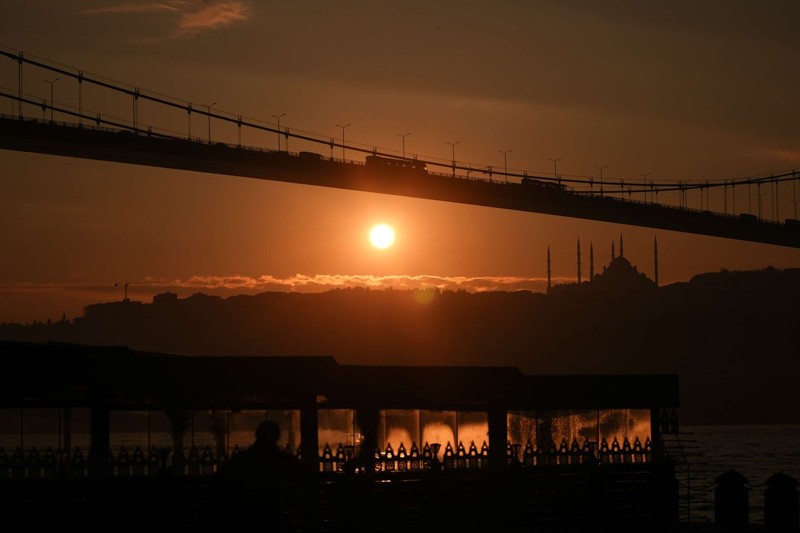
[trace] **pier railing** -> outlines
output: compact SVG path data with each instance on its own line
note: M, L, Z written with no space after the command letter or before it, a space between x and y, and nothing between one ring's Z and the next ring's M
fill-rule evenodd
M569 446L564 439L558 446L553 442L547 447L537 447L530 440L523 446L518 443L506 442L506 469L531 469L540 467L591 464L643 464L653 461L651 443L649 437L643 444L637 437L632 444L625 438L621 444L615 439L610 444L603 440L599 448L586 440L581 446L575 438ZM132 449L122 446L110 456L105 475L112 477L144 477L161 475L167 472L179 476L211 476L218 472L240 448L235 446L229 455L225 452L218 453L210 446L190 446L187 453L164 447L136 447ZM383 451L376 449L370 459L369 470L379 473L425 472L435 470L481 470L490 468L490 449L485 441L479 448L473 441L467 446L461 441L455 446L449 442L443 447L438 443L426 443L420 449L414 442L408 450L402 442L396 451L389 443ZM76 447L69 453L49 447L41 451L34 446L24 451L19 446L10 453L0 446L0 479L45 479L58 477L79 478L91 477L92 451ZM354 447L339 443L335 448L326 443L319 457L319 473L365 473L363 455L356 457ZM295 455L301 458L299 446Z

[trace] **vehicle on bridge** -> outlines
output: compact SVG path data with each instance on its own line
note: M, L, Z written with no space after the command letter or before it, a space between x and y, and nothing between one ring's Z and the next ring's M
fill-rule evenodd
M532 178L526 177L521 178L521 185L528 186L537 187L563 192L567 190L566 186L560 183L539 180Z
M396 158L373 155L368 155L365 159L365 163L367 167L381 168L385 169L396 170L400 169L427 173L427 166L425 162L416 159L402 158Z
M301 159L310 160L322 160L322 155L316 152L306 151L301 151L298 155Z

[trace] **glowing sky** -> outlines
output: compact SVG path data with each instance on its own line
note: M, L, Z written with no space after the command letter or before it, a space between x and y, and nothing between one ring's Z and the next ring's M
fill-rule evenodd
M509 168L550 174L554 157L562 174L597 176L600 165L609 179L712 179L770 173L800 167L800 108L797 104L800 4L793 2L584 2L268 1L0 0L0 45L147 89L272 123L280 113L282 126L341 138L340 124L347 124L348 141L400 151L403 133L407 153L449 160L454 140L457 160L502 166L506 149ZM131 280L130 297L145 299L162 290L238 293L275 289L314 289L350 284L414 286L427 283L461 288L543 288L546 246L551 246L555 278L575 278L575 240L584 243L584 273L589 242L594 243L597 266L609 261L611 240L624 233L626 256L652 277L652 240L659 237L661 283L685 280L703 271L800 266L799 250L570 219L261 181L0 151L0 321L21 321L79 315L82 304L122 297L115 283ZM124 117L130 114L130 101L107 99L87 87L84 107ZM38 99L49 98L49 74L31 68L24 71L24 92ZM398 234L394 247L379 251L364 236L379 221L392 225ZM154 117L155 108L140 104L140 121L156 120L185 133L185 115ZM53 84L55 101L76 105L77 87L71 79ZM17 90L17 64L0 59L0 87ZM244 143L276 149L277 138L251 133ZM235 128L212 124L215 139L235 142ZM780 201L781 218L791 214L795 206L788 188ZM192 134L204 137L207 123L196 117ZM320 149L291 140L289 150ZM747 210L747 196L738 194L738 211ZM0 112L10 114L14 107L0 99ZM711 207L721 209L721 196L711 196Z

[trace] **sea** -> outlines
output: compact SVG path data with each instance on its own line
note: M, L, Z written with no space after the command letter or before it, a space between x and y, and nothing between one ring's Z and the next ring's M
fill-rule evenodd
M747 478L749 492L750 524L764 524L764 500L765 482L770 476L781 472L800 480L800 424L782 425L706 425L682 426L680 437L687 449L690 471L687 477L685 470L679 469L678 481L681 488L682 521L696 523L714 522L714 498L715 478L731 469ZM157 447L169 446L171 442L168 432L154 432L149 435L141 433L125 433L115 435L111 443L113 448L118 449L123 445L130 453L137 445L145 449L149 445ZM57 445L52 435L34 434L26 438L24 445L26 452L33 446L43 451L48 446ZM229 444L244 449L253 441L252 431L231 431ZM0 433L0 446L9 454L20 445L19 437ZM198 433L197 438L186 439L185 445L203 447L207 444L214 448L213 440L208 435L201 438ZM72 446L88 447L88 434L74 434Z
M747 480L751 524L764 524L764 502L765 482L773 475L780 472L800 480L800 425L782 425L713 425L681 426L681 437L687 445L692 447L688 452L690 466L694 467L696 494L690 496L694 500L691 520L712 522L714 518L714 490L716 477L732 469L744 476ZM685 479L679 479L679 483L685 483Z

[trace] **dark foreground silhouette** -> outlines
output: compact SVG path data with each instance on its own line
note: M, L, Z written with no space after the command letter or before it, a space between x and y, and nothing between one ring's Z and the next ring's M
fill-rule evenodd
M300 461L289 453L280 449L277 444L280 438L280 426L272 421L264 421L258 425L255 432L256 440L248 449L233 456L228 464L219 472L216 485L219 496L220 507L216 519L220 524L228 527L236 525L256 526L259 531L286 531L292 528L288 522L290 514L296 518L295 510L288 508L291 501L305 501L302 497L298 500L296 492L304 490L308 480L307 472Z

